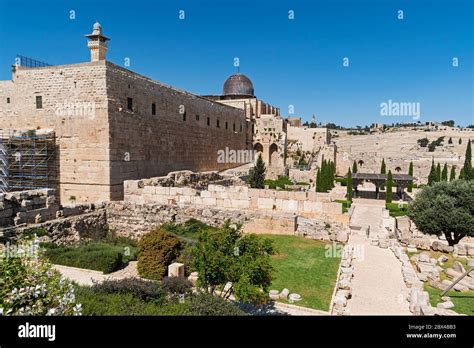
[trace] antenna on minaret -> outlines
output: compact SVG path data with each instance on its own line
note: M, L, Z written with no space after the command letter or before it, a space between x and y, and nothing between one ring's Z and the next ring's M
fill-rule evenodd
M240 71L240 66L237 66L237 72L239 75Z

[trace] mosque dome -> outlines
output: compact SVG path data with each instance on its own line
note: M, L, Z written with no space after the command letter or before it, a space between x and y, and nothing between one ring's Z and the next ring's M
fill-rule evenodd
M237 73L232 75L225 81L223 89L223 95L237 95L254 96L254 88L252 83L250 79L246 76L240 73Z

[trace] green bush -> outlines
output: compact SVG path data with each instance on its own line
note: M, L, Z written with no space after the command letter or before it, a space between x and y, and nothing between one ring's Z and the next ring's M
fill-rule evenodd
M100 271L104 273L111 273L121 268L125 263L123 255L123 248L118 246L113 246L103 243L94 243L96 242L76 247L59 246L49 243L44 243L40 245L46 249L44 255L54 264L83 268Z
M161 283L162 289L174 298L180 295L190 295L192 292L192 283L187 279L183 277L164 277Z
M282 189L284 189L286 185L293 185L293 183L289 178L288 176L281 176L276 180L271 180L269 179L264 181L265 185L268 185L270 189L275 189L278 187Z
M73 286L69 281L62 277L60 273L52 268L50 263L42 256L37 241L29 240L21 240L18 246L16 255L11 255L0 253L0 312L4 315L80 315L81 311L80 306L76 305Z
M210 226L196 219L189 219L184 223L180 224L170 223L162 224L161 228L169 232L176 234L181 239L190 244L194 244L198 238L198 233L203 230L215 229L215 227Z
M114 280L106 280L100 283L94 284L91 288L91 290L96 292L111 293L130 294L144 301L155 301L163 304L165 300L165 292L162 288L159 283L152 281L145 280L137 278L124 278L126 279Z
M82 304L82 315L105 316L117 316L142 315L140 316L151 315L169 315L180 316L189 314L188 303L160 303L157 301L145 301L131 293L111 293L96 291L90 287L77 286L75 290L77 301Z
M168 265L176 261L176 260L180 255L183 245L177 236L169 232L162 228L158 228L143 236L138 243L139 249L137 269L141 277L158 280L161 280L166 273Z
M210 294L203 293L199 293L192 296L189 305L189 311L191 315L206 316L238 316L247 315L242 310L232 303L221 298Z

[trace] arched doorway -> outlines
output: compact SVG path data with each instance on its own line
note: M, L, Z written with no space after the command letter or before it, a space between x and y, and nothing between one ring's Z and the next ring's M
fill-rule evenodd
M274 143L270 145L269 152L269 164L271 165L277 163L278 157L278 146Z
M262 155L263 158L263 145L259 143L255 143L253 148L254 150L255 160L260 156L258 155Z

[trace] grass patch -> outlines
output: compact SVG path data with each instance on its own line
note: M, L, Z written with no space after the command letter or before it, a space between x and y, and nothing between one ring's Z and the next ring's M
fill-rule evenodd
M342 212L344 213L348 212L350 207L351 207L352 202L348 200L337 200L335 201L342 204Z
M455 306L453 309L457 313L469 315L474 315L474 291L459 292L452 290L447 293L447 294L451 299ZM432 306L436 307L437 304L441 302L441 293L444 291L430 287L426 282L424 285L425 290L429 293L430 297L430 302Z
M268 187L271 189L275 189L278 187L281 189L285 189L285 185L293 185L293 183L288 176L281 176L276 180L272 180L268 179L264 181L264 184L269 186Z
M100 271L104 273L110 273L118 270L125 266L130 260L136 260L137 254L137 249L135 245L127 244L123 241L117 241L115 245L104 242L91 242L83 245L75 246L60 246L50 243L42 243L41 245L45 250L45 256L54 264L88 269Z
M403 203L400 207L399 203L386 203L386 209L389 210L389 214L393 217L406 216L408 212L408 205L407 203Z
M341 185L342 186L347 186L347 178L341 177L337 177L336 179L335 177L335 182L339 182Z
M302 300L296 305L327 311L329 310L330 303L337 276L337 273L340 261L340 257L326 257L325 242L317 241L294 236L265 235L265 237L273 240L277 254L272 256L272 266L274 267L273 278L271 289L275 289L280 291L284 288L288 288L291 293L297 293L302 296Z
M456 312L461 314L474 315L474 291L459 292L451 289L446 295L450 297L455 306L453 309ZM449 259L441 265L438 263L436 264L444 269L451 268L454 262L457 261L461 263L467 269L468 267L466 258L458 257L454 257L453 255L435 251L421 251L424 252L429 252L431 257L437 259L441 256L445 256ZM424 284L424 289L429 293L431 305L435 307L438 303L442 302L441 297L442 290L431 287L426 281ZM444 272L440 272L440 281L447 279L453 281ZM420 253L408 253L409 258L414 255L418 254ZM413 262L411 263L415 266Z
M168 223L162 225L162 228L169 232L177 235L181 239L192 245L196 243L198 239L198 235L200 231L207 230L215 230L216 228L208 225L198 220L194 219L189 219L184 223L180 224Z

